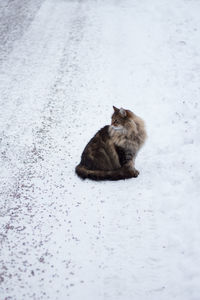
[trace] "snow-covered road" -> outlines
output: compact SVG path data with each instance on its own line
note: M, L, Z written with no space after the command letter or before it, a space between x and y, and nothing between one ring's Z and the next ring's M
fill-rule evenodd
M0 164L0 300L56 299L61 300L200 300L200 190L199 186L200 178L199 156L200 144L200 118L199 114L200 98L200 2L195 0L175 0L170 5L168 0L76 0L3 0L0 5ZM135 162L141 174L137 179L115 182L102 182L82 181L73 172L85 145L98 129L110 122L113 105L130 109L145 119L149 138Z

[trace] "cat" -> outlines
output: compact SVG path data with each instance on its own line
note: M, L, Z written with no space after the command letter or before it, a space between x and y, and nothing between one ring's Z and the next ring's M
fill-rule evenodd
M80 163L75 170L78 176L83 179L88 178L94 180L118 180L136 177L139 175L139 171L135 169L135 159L138 152L144 143L147 136L144 121L129 110L121 108L119 109L113 106L114 112L112 116L112 120L111 125L108 125L99 130L86 146L82 154Z

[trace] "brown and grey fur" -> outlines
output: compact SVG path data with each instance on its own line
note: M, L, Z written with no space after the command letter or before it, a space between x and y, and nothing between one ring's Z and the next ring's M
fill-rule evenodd
M82 154L80 163L76 168L76 173L83 179L87 178L95 180L117 180L136 177L140 174L135 168L135 159L138 152L144 143L146 138L146 132L144 122L142 119L129 110L119 109L113 106L114 110L112 117L112 121L111 125L108 125L99 130L86 146Z

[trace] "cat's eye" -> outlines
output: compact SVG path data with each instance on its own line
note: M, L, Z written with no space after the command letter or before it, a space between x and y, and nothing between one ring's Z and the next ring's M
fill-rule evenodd
M118 120L114 120L114 124L119 124Z

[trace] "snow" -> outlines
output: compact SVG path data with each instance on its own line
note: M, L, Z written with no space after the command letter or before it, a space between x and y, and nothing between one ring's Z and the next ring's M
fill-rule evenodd
M0 186L1 203L0 214L0 299L8 299L133 300L166 300L170 299L187 300L199 300L200 265L199 176L199 149L200 45L199 0L176 0L170 4L168 0L138 1L125 0L79 1L56 0L36 1L19 1L25 5L7 0L1 5L2 41L1 47L0 114L1 169ZM136 168L141 172L137 179L115 182L104 182L82 181L75 174L74 169L86 144L99 128L109 123L113 105L130 109L145 120L148 134L148 140L136 159Z

